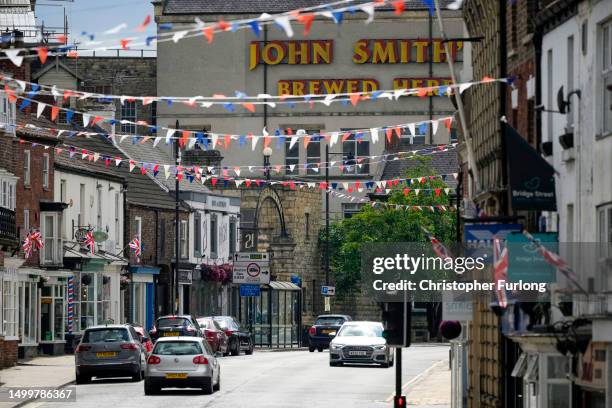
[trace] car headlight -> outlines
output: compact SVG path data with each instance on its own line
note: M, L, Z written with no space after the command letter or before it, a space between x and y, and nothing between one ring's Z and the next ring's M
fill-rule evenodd
M332 342L331 347L331 349L334 350L338 350L344 347L344 345L342 344L333 344Z
M386 349L386 345L378 345L373 347L375 348L373 349L378 350L384 350Z

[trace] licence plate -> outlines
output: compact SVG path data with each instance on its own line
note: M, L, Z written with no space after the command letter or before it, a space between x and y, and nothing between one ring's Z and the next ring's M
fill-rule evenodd
M349 351L349 355L358 356L363 356L367 355L366 351Z
M330 329L325 329L321 330L321 333L324 334L328 334L333 332L336 330Z
M170 336L174 337L179 336L179 332L164 332L164 336Z
M97 358L112 358L117 356L117 352L97 352L96 355Z
M188 377L187 373L167 373L165 376L166 379L185 379Z

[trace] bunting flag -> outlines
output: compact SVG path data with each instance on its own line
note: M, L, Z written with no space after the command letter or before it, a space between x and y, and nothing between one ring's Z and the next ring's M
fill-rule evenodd
M91 231L87 231L84 243L84 247L88 248L92 256L95 255L95 242L93 234Z
M41 250L44 246L41 233L37 230L32 230L26 237L22 246L26 259L31 257L35 251Z
M588 293L579 283L577 274L573 270L560 255L550 251L528 232L524 229L523 233L530 242L535 245L539 253L543 258L545 262L555 267L559 271L583 294L587 295Z
M496 238L494 240L494 245L493 280L496 286L496 291L499 307L506 308L508 304L508 300L507 293L504 286L499 285L500 281L508 282L508 271L509 261L508 248L501 249L501 243L500 239Z
M431 243L433 248L434 253L440 258L444 260L448 258L452 258L452 255L448 249L439 241L424 227L421 228Z
M138 236L135 236L131 242L130 240L129 246L133 251L135 256L136 256L138 262L140 262L140 258L142 249L140 240Z

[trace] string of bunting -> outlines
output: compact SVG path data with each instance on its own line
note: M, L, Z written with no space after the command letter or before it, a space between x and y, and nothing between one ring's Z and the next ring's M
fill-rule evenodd
M459 174L455 173L413 178L396 178L387 180L371 181L358 180L347 182L334 182L330 183L313 181L287 180L282 181L245 178L238 178L222 175L206 174L207 168L199 166L187 166L139 162L119 156L112 157L64 144L60 147L48 145L19 138L19 144L30 144L33 148L40 147L46 150L53 148L58 156L64 152L71 159L79 158L84 161L95 163L101 160L107 168L113 163L117 168L127 161L130 173L138 167L142 175L149 174L156 178L162 169L167 180L171 175L181 180L185 178L191 183L198 181L204 184L208 183L213 187L230 187L230 181L237 187L260 187L267 184L284 186L292 189L305 187L336 190L343 189L349 192L357 191L361 192L374 189L379 193L398 186L405 186L403 191L406 196L412 192L417 195L423 192L433 193L437 196L443 193L447 194L451 193L451 188L440 188L430 189L417 187L419 184L423 184L430 180L438 179L444 181L452 177L456 180Z
M448 204L444 205L440 204L430 205L416 205L396 204L375 200L371 200L361 197L356 197L352 195L331 190L328 191L334 196L344 199L348 199L352 202L367 203L373 208L380 208L400 210L425 211L429 211L433 213L438 212L442 212L456 211L456 205L452 204Z
M263 25L274 24L290 38L294 36L292 22L296 22L303 26L303 32L305 36L309 35L316 17L323 17L331 20L338 25L342 24L345 13L354 14L358 11L367 14L366 24L370 24L374 20L376 8L391 6L395 15L400 15L406 10L405 0L377 0L357 5L351 5L357 0L343 0L330 3L293 10L284 13L274 14L262 13L259 17L226 21L222 20L208 24L196 18L192 27L171 32L173 25L165 23L158 26L160 34L148 36L143 40L139 37L125 37L114 43L114 47L119 47L125 50L135 46L144 46L149 47L155 43L170 42L177 43L184 39L202 35L209 44L213 42L215 34L221 32L235 32L242 29L250 29L258 38L261 34ZM56 46L43 46L35 48L36 54L30 55L28 48L13 48L3 50L5 56L0 59L8 59L17 66L21 66L24 58L38 57L44 65L50 53L54 55L64 55L77 58L79 54L75 46L67 46L67 35L59 35L54 38L60 43ZM109 50L108 46L99 46L105 42L95 41L96 35L91 33L83 32L82 35L89 39L85 46L98 46L87 51L92 52ZM133 30L136 32L144 32L152 21L151 16L147 15L142 23ZM111 35L118 34L128 26L123 23L106 31L102 34ZM433 17L435 10L435 0L421 0ZM458 9L463 1L457 0L448 6L449 9ZM26 55L20 55L23 51Z

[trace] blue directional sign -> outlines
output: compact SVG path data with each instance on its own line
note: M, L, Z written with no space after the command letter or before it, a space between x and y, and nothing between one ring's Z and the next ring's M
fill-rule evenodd
M260 285L256 284L241 284L240 287L240 297L256 297L260 296L261 292Z

